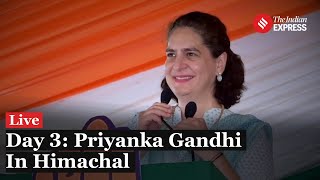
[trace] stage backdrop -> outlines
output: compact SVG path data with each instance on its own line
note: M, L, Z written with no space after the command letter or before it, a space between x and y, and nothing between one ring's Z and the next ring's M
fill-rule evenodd
M196 10L215 14L226 24L232 41L232 50L242 56L246 69L246 84L248 88L239 104L233 107L232 111L242 113L251 113L272 125L274 137L274 153L276 176L281 177L314 166L320 162L319 145L320 104L320 69L319 8L320 4L318 0L273 0L267 1L245 0L228 0L224 1L204 0L184 0L151 1L135 0L102 1L84 0L80 1L62 0L49 1L35 0L0 1L0 108L1 120L6 111L44 111L46 129L76 129L82 127L89 118L98 115L105 115L111 118L116 125L124 125L135 112L142 110L159 100L160 92L159 84L163 76L163 64L165 59L166 31L168 23L180 14ZM265 34L256 33L253 27L254 16L262 13L283 16L301 16L308 18L306 32L269 32ZM1 147L4 147L4 141L0 140Z

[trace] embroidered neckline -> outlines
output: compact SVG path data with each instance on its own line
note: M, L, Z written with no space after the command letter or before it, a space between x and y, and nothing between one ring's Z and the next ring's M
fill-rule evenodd
M222 119L228 115L232 114L232 112L230 110L226 109L221 113L221 108L212 108L210 109L204 113L203 118L205 121L208 128L209 129L216 123L218 119ZM181 113L181 109L178 105L174 105L174 113L172 117L171 118L167 118L166 121L169 125L173 127L175 126L181 121L182 117ZM221 117L219 116L221 115Z

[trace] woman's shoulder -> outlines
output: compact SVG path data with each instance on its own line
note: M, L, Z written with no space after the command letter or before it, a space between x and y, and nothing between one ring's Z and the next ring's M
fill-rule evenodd
M255 116L250 114L244 114L246 115L241 114L233 113L221 119L216 125L215 129L234 130L245 130L250 134L254 134L259 133L262 129L268 136L272 136L272 129L269 123L266 122L259 119Z
M222 118L221 119L217 124L217 125L222 126L232 126L236 128L245 128L251 126L270 126L268 123L259 119L255 116L250 114L246 114L244 115L242 114L232 113Z

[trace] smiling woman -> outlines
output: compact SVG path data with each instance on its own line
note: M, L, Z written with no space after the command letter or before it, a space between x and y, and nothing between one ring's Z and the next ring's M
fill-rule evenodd
M179 78L189 74L190 79L194 77L193 83L197 82L197 85L189 85L196 89L192 90L193 96L198 96L202 93L206 93L202 97L211 97L213 92L214 94L215 105L221 104L228 108L238 102L244 89L244 70L242 61L238 55L234 54L230 48L230 42L226 28L222 22L217 17L209 15L193 13L189 13L186 17L181 17L171 24L168 31L168 42L166 68L166 78L163 79L162 88L166 90L170 86L172 91L176 94ZM221 81L223 77L226 81ZM217 78L218 83L215 83Z
M178 96L186 96L192 94L193 96L197 96L211 93L215 75L216 73L216 62L211 55L209 51L202 42L201 37L190 28L186 27L174 30L171 35L168 42L168 49L174 52L167 53L167 60L165 65L166 69L166 82L172 87L172 91ZM211 82L213 83L206 83Z
M146 110L136 115L128 126L133 129L151 130L160 129L164 129L162 118L165 118L166 123L178 130L246 130L247 138L246 137L247 147L246 151L227 151L223 152L215 151L196 151L196 160L210 161L229 179L273 179L272 133L271 126L251 115L242 115L231 112L229 108L240 101L242 93L245 88L244 83L244 67L241 58L230 49L230 42L225 25L221 22L219 18L210 14L199 12L191 12L177 18L174 22L170 24L168 31L165 68L165 77L161 84L163 90L172 92L172 99L176 101L177 105L173 106L163 103L156 103ZM160 152L161 151L153 152L149 151L144 156L142 162L146 164L163 163L186 162L194 160L188 151ZM185 118L186 106L190 102L196 103L197 110L193 118Z

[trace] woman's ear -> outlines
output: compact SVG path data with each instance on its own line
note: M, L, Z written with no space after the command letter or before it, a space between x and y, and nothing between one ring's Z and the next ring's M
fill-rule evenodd
M217 67L216 75L220 74L219 73L223 74L224 71L226 66L227 58L227 54L228 53L224 52L219 56L217 57L216 62L216 69Z

